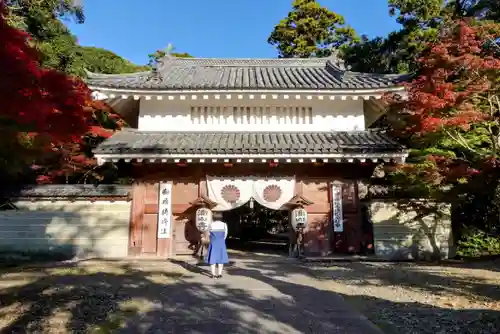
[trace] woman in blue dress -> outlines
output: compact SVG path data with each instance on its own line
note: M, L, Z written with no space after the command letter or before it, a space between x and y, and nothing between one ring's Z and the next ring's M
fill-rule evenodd
M221 278L224 264L228 263L228 257L226 245L225 241L227 237L228 231L227 224L222 221L222 214L219 212L213 212L212 218L213 220L210 226L210 242L207 254L206 262L210 264L211 272L213 278Z

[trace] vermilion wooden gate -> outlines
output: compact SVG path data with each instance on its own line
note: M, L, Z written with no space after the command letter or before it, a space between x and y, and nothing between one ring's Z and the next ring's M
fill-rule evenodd
M343 222L343 232L337 233L333 232L333 225L331 228L333 238L331 238L332 248L335 253L358 253L360 250L362 234L361 227L361 214L358 195L358 189L356 181L346 181L341 184L342 190L342 200ZM330 204L332 201L332 195L330 194ZM330 193L331 193L331 183L330 185Z
M159 184L138 184L133 186L133 193L132 214L130 226L129 247L129 255L157 255L158 246L157 241L158 215L158 196Z

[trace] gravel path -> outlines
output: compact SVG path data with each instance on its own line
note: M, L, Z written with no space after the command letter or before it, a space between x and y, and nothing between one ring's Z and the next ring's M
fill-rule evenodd
M331 290L343 295L346 301L354 308L366 316L387 334L426 333L444 334L453 333L464 333L479 334L500 333L500 261L486 263L437 265L424 265L405 263L394 264L386 263L337 263L333 265L307 264L312 274L323 282Z

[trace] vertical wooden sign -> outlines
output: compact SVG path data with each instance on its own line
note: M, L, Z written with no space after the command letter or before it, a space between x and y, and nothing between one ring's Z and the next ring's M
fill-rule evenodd
M334 184L332 187L332 221L334 232L344 232L343 220L342 197L342 186Z
M170 238L171 222L171 211L172 205L171 201L172 197L172 183L160 183L159 196L159 201L158 224L158 239Z

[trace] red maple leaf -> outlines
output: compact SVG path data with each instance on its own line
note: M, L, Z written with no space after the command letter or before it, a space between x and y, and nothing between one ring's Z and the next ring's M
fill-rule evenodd
M5 3L1 1L0 8L0 68L0 117L12 120L33 132L50 136L54 141L67 140L77 140L87 129L83 108L90 98L89 90L82 81L51 69L42 68L39 63L37 50L28 43L30 37L26 33L7 24L6 19L7 13Z
M5 3L0 0L0 106L0 118L11 120L19 125L19 139L30 142L41 149L40 161L33 165L31 169L41 174L36 180L41 183L53 182L62 176L84 174L96 167L96 162L90 154L91 146L124 126L125 122L103 101L92 101L89 90L82 80L51 69L40 67L38 51L29 43L30 38L28 34L7 24L6 19L7 14ZM94 138L91 143L88 138Z
M438 131L447 127L459 127L466 130L474 123L490 119L491 114L478 107L474 100L483 94L489 92L500 74L500 58L492 56L497 50L487 47L500 30L500 25L494 23L478 25L472 25L465 21L460 21L445 30L438 43L430 46L428 51L418 60L421 66L419 76L407 84L408 99L405 101L397 100L389 96L389 101L399 110L405 110L408 120L408 131L418 134Z

